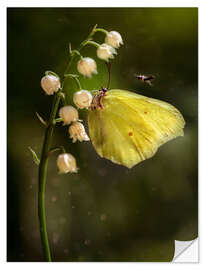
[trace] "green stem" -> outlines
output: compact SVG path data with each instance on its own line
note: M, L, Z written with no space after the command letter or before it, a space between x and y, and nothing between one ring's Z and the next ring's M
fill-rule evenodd
M80 52L81 49L85 46L88 41L90 41L97 30L98 29L100 28L95 28L98 26L96 25L95 25L90 33L86 39L81 43L76 51ZM74 59L77 55L77 53L73 53L75 54L71 54L70 57L69 63L64 73L64 74L68 74L68 72L72 64Z
M62 153L66 153L66 151L64 147L63 146L59 146L57 147L51 148L49 152L49 156L50 155L55 152L57 151L61 151Z
M67 78L67 77L72 79L75 80L76 83L79 89L79 90L83 90L82 89L80 82L78 78L79 76L75 74L65 74L64 77Z
M100 28L99 28L97 28L93 31L96 32L101 32L105 34L106 36L108 33L109 32L104 29Z
M64 121L63 120L62 118L56 118L54 121L55 125L56 123L60 123Z
M66 105L66 100L65 95L61 90L59 94L61 99L64 106ZM63 85L62 88L63 90ZM64 83L63 84L64 86ZM55 118L55 120L56 120L56 119Z
M55 122L56 115L60 101L63 98L62 93L64 85L64 80L62 82L62 88L55 95L50 116L48 124L46 130L42 149L41 158L39 165L39 177L38 200L38 212L40 227L40 233L43 251L46 261L50 262L52 261L47 232L46 220L45 205L45 193L46 181L48 161L49 153L51 145L54 128L56 121ZM88 36L80 45L77 51L79 52L91 39L96 31L96 25ZM72 64L74 59L78 54L76 52L72 54L71 53L69 62L64 73L64 78L68 72ZM48 71L48 74L53 74L53 72Z
M45 193L46 179L47 171L48 159L49 149L51 144L54 127L53 120L55 119L60 100L61 99L60 90L55 96L49 121L48 126L46 129L44 141L42 150L41 159L39 166L39 180L38 201L38 211L40 227L40 234L42 243L43 251L46 261L50 262L51 260L51 255L50 251L48 238L46 224L45 203Z
M87 41L85 45L89 45L87 44L92 45L97 48L100 47L100 44L96 43L98 42L91 41Z

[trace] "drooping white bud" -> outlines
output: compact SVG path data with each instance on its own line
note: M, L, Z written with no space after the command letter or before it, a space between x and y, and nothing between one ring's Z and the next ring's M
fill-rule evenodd
M106 43L111 46L115 48L119 48L120 44L123 44L123 41L121 36L120 33L119 33L115 31L110 31L112 32L108 32L107 36L106 34L105 43Z
M84 141L88 141L90 140L87 134L86 134L84 126L79 122L74 122L69 128L70 139L71 138L73 139L73 143L75 143L78 139L80 142Z
M81 109L85 108L89 108L91 104L92 100L92 96L90 92L86 90L82 90L77 92L76 92L73 97L73 101L76 106Z
M114 54L116 54L116 50L111 46L105 43L103 43L103 44L99 46L97 50L97 54L98 58L99 58L108 62L110 60L108 59L112 59L114 58Z
M71 124L70 123L78 120L79 118L78 112L77 109L76 109L72 106L65 106L61 108L60 108L59 112L59 116L61 117L64 122L65 125Z
M93 74L97 74L97 66L95 61L94 60L94 59L87 57L85 57L78 61L77 66L78 72L85 76L89 77L90 79L92 75Z
M64 174L69 172L74 173L76 173L78 170L74 156L68 153L62 153L64 154L60 154L57 159L57 164L59 171L59 173Z
M47 93L45 94L52 95L59 90L60 86L61 88L60 80L59 78L53 75L50 74L45 76L41 79L41 85L42 89Z

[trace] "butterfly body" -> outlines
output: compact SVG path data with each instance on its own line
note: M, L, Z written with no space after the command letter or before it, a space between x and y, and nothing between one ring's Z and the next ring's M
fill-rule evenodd
M180 112L173 106L165 102L139 95L129 91L115 89L107 91L100 90L93 98L93 104L89 112L88 117L89 134L94 147L99 155L110 160L115 163L123 165L130 168L142 161L151 157L155 154L159 146L178 136L183 136L183 128L185 124L184 120Z

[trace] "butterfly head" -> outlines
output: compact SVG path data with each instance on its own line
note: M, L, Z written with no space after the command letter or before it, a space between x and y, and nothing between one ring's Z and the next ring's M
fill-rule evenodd
M99 109L103 109L102 103L101 102L102 98L106 95L108 90L106 89L108 88L101 87L101 89L97 92L96 93L93 97L92 102L90 108L92 110Z

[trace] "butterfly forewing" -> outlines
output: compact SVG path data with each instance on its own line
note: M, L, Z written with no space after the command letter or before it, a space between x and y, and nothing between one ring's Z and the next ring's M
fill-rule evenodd
M183 135L184 119L178 110L170 104L154 99L149 98L124 90L110 90L101 100L103 108L98 110L89 111L88 121L90 137L95 148L98 154L103 157L109 159L113 162L123 165L130 168L142 161L153 156L160 145L178 136Z

